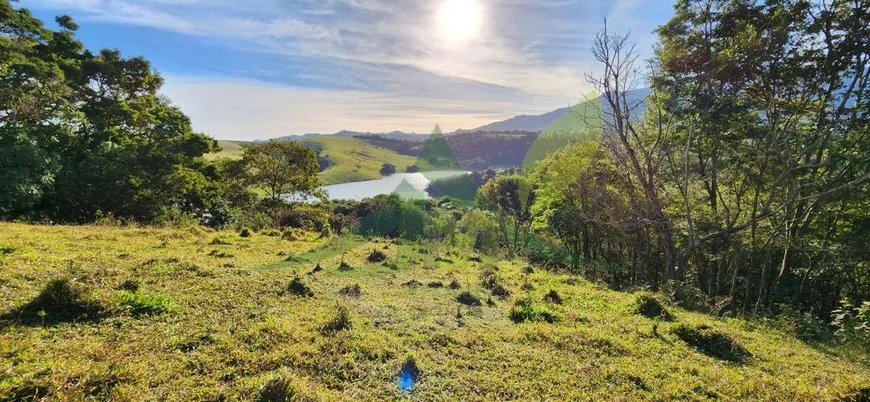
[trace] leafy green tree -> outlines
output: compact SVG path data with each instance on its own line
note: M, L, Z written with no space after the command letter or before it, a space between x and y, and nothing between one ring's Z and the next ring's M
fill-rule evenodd
M538 186L532 211L535 218L535 227L550 231L572 255L572 269L579 269L581 261L606 260L623 263L630 261L623 254L626 250L626 234L634 231L624 194L625 190L620 184L618 172L604 149L595 141L586 141L573 144L543 160L535 176Z
M471 210L464 214L457 224L458 230L468 236L473 240L473 249L489 253L495 252L499 246L500 230L492 213L486 211L476 210Z
M26 10L13 8L7 0L0 0L0 149L0 215L7 217L44 217L62 221L89 221L99 212L142 221L152 221L173 208L184 214L185 197L204 179L200 172L207 166L199 157L217 147L214 140L192 131L189 119L179 110L157 94L163 81L143 58L123 58L118 51L104 50L94 55L73 37L77 26L67 15L56 18L61 31L48 30Z
M483 185L478 191L478 204L485 208L497 214L499 227L504 244L507 245L513 256L519 253L527 244L530 237L532 219L531 208L535 198L534 187L530 181L518 175L511 175L507 176L499 176Z
M319 173L319 166L316 153L312 150L292 141L270 141L255 144L248 146L243 150L242 161L247 170L248 181L253 186L265 191L272 200L279 200L282 195L297 194L303 196L313 195L320 184Z
M682 250L684 264L695 262L696 279L710 294L726 293L760 309L771 298L815 303L816 311L831 311L850 281L867 276L868 265L855 262L866 258L839 252L849 236L857 235L854 208L866 197L870 163L868 84L870 80L868 34L870 2L865 0L822 2L800 0L772 1L683 0L676 3L674 17L658 30L662 44L657 53L657 68L652 77L655 91L661 95L656 106L675 129L668 141L674 146L664 174L678 194L686 229ZM811 286L826 288L824 297L807 298L794 292ZM870 297L866 280L861 292L849 292ZM723 265L734 267L727 274Z
M424 235L425 224L427 223L427 217L422 208L411 201L403 200L400 195L393 193L379 200L379 204L367 215L360 222L360 232L366 235L375 236L399 237L412 240L417 239Z

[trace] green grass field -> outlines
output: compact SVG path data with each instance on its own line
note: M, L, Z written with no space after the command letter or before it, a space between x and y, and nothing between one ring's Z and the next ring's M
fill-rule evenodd
M327 156L333 161L334 165L322 172L321 177L325 185L378 179L384 177L380 173L381 166L387 162L394 164L399 172L404 172L406 166L416 163L416 157L398 154L391 150L385 148L377 147L359 139L343 137L322 136L301 140L300 142L320 150L322 156ZM223 148L222 152L207 155L207 159L213 159L224 157L233 159L240 157L245 142L218 140L219 145Z
M719 319L669 306L673 322L648 318L634 312L637 295L612 291L576 276L552 273L519 261L478 260L476 256L444 246L344 236L325 240L297 231L294 242L256 232L248 237L205 229L95 226L44 226L0 222L0 400L98 400L279 400L267 398L293 395L296 400L394 400L439 401L550 400L639 401L702 400L845 401L867 396L870 373L866 364L803 343L779 331L733 319ZM704 325L700 329L734 341L726 350L708 347L716 338L687 343L684 331ZM412 358L419 374L411 392L402 396L397 386L399 371ZM493 266L501 297L489 296L493 281L481 282L484 266ZM468 289L483 305L471 307L457 303L457 296ZM369 263L367 258L374 249L385 253L386 263ZM515 323L512 316L553 321ZM532 301L521 311L513 306L520 299ZM344 291L349 285L359 285L359 293ZM545 297L554 290L561 300Z

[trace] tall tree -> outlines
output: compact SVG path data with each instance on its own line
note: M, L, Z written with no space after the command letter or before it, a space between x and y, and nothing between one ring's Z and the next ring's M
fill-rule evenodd
M93 219L97 211L148 222L171 210L180 210L187 204L183 199L195 188L189 180L202 181L203 162L200 157L216 147L216 141L192 131L189 119L177 108L157 93L163 82L144 58L123 58L118 51L103 50L97 54L89 52L74 36L77 25L67 16L58 17L59 32L48 30L26 10L13 8L7 0L0 0L0 132L3 156L0 161L0 214L6 217L43 217L64 221L85 221Z
M279 200L282 195L298 194L304 196L313 194L320 184L318 173L319 167L316 153L311 149L305 147L293 141L270 141L251 145L244 148L242 158L243 164L247 167L249 180L252 185L265 191L272 200Z
M512 255L516 255L527 245L530 238L532 218L531 210L535 197L534 185L527 179L518 175L502 175L484 184L478 191L478 201L484 208L494 212L499 216L498 221L504 244L508 247Z

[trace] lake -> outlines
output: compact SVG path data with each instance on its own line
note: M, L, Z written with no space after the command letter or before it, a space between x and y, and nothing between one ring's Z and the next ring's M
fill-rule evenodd
M456 176L469 173L461 171L431 171L418 173L397 173L377 180L373 180L338 184L320 187L328 193L330 199L342 200L346 199L359 201L365 198L370 198L379 195L397 192L404 196L414 198L430 198L424 191L432 180Z

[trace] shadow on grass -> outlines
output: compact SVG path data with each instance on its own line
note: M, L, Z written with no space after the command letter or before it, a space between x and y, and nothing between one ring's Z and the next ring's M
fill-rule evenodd
M679 324L672 329L672 333L695 349L704 354L718 359L736 363L744 364L752 355L750 352L728 335L715 330L710 327L705 325L695 326L684 324Z
M0 322L9 323L15 323L30 326L48 326L70 322L95 321L104 318L108 310L100 303L91 297L89 290L86 286L73 282L68 279L55 279L48 283L38 295L28 303L12 310L0 316Z

